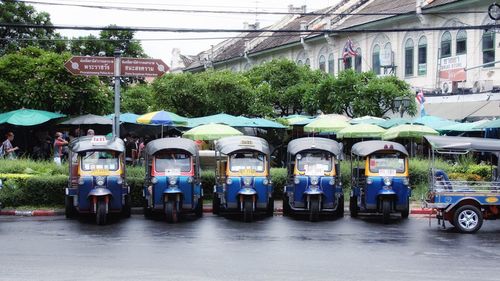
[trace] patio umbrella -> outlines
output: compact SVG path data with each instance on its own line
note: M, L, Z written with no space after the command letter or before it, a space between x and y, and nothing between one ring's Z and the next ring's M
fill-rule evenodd
M276 129L286 129L287 127L277 122L270 120L262 118L251 118L251 120L256 128Z
M479 121L467 123L459 123L454 125L448 126L441 128L441 131L466 132L473 132L482 131L482 129L478 128L477 127L482 125L488 122L488 120L481 120Z
M404 124L408 124L412 122L411 121L410 119L402 118L391 118L393 119L388 119L384 121L377 124L377 125L386 129L396 126Z
M241 132L227 125L211 123L212 124L207 124L198 126L187 131L183 135L184 138L188 138L194 140L215 140L219 139L223 137L231 136L244 135Z
M241 116L234 116L229 114L221 113L219 114L212 115L201 117L193 118L189 119L188 126L193 128L198 126L212 123L223 124L233 127L253 127L253 123L251 119Z
M444 119L439 117L428 115L422 117L414 119L411 123L421 124L432 128L439 131L443 129L441 128L447 127L453 125L459 124L459 122L452 121L447 119Z
M342 120L348 122L352 119L344 115L338 114L326 114L324 115L320 115L319 117L323 116L324 117L336 119Z
M163 126L188 126L188 118L183 117L171 112L163 111L154 111L156 112L151 112L140 116L136 119L137 123L144 124L154 124L161 125L161 136L163 139Z
M382 134L383 134L387 131L386 130L376 125L369 124L365 124L361 123L361 124L352 125L345 128L337 132L337 137L340 138L381 138Z
M29 109L20 109L0 114L0 124L6 123L19 126L32 126L41 124L53 119L64 117L66 115L46 111Z
M495 119L497 120L492 120L480 125L478 125L474 128L482 129L491 128L500 128L500 119Z
M60 123L60 124L67 125L112 125L112 120L106 117L97 115L89 114L85 115L84 115L73 118L70 119Z
M130 123L137 124L137 118L141 116L133 113L121 113L119 117L121 123ZM110 114L106 116L106 117L112 120L113 120L114 114Z
M335 133L339 131L344 128L349 126L349 123L345 121L330 117L324 116L320 116L310 123L304 127L304 131L307 132L330 133Z
M291 115L284 117L284 118L288 124L289 125L299 125L298 123L300 123L300 125L306 125L311 121L314 120L309 117L311 116L299 115Z
M427 126L422 125L410 124L403 124L389 129L382 135L382 139L387 140L399 138L410 138L414 139L417 138L421 138L425 135L440 135L437 131Z
M369 116L365 116L361 117L355 118L349 121L349 123L354 124L373 124L377 125L380 123L385 121L385 119L377 117Z

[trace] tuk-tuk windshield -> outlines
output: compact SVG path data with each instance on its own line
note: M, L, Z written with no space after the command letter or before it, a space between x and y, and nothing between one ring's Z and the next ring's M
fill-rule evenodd
M405 156L399 153L391 153L383 154L374 154L370 156L369 163L370 172L374 173L378 173L384 176L389 176L394 175L397 173L405 173Z
M257 152L241 152L230 155L229 166L231 172L239 172L245 170L255 172L264 172L265 168L265 155L261 153Z
M85 171L102 170L115 171L119 169L119 153L115 151L90 151L82 154L81 157L81 169Z
M155 171L162 173L164 172L168 174L179 174L182 172L191 172L191 156L186 153L163 153L155 155Z
M330 172L332 168L332 158L330 154L325 152L318 151L314 152L308 152L296 155L297 165L296 163L298 171L303 172L307 175L322 175L326 172Z

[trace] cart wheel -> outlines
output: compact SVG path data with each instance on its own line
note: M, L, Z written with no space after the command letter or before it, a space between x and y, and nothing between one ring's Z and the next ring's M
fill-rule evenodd
M106 207L106 203L105 198L99 198L98 203L97 201L96 218L96 223L99 225L105 225L107 221Z
M390 219L391 207L391 201L387 199L383 199L385 200L382 200L382 208L383 220L384 224L385 224L389 223Z
M350 215L352 218L356 218L358 216L358 212L357 199L356 197L352 197L351 195L349 205Z
M274 198L271 197L269 200L269 202L267 206L266 214L269 216L273 216L274 212Z
M198 217L202 217L203 215L203 198L199 198L198 201L195 211L195 215Z
M131 202L130 195L126 195L125 198L125 203L123 207L122 214L123 217L126 218L130 218L131 214Z
M244 203L243 216L244 222L252 222L253 220L254 211L253 210L253 201L251 197L247 197L249 198L245 198Z
M74 207L73 202L73 198L70 196L65 196L65 214L66 218L70 219L75 217L77 214L76 208Z
M401 211L401 215L402 219L406 219L408 218L410 213L410 208L409 199L408 197L407 207L405 209Z
M178 221L178 216L177 203L174 201L167 201L165 204L164 210L165 212L167 222L173 223L177 223Z
M454 218L454 225L460 232L465 233L472 233L476 232L481 228L483 221L483 217L481 211L477 207L470 205L466 205L459 208L455 211Z
M215 193L213 194L212 209L212 213L218 215L220 212L220 198L219 198L217 193Z
M319 217L319 208L320 210L319 203L319 198L317 197L311 199L310 204L309 220L312 222L314 222L318 221Z
M344 216L344 197L342 196L337 200L339 200L338 205L336 212L336 216L340 218Z

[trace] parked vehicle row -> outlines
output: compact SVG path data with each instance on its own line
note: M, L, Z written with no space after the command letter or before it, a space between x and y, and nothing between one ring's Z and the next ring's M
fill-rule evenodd
M75 138L70 144L70 169L68 187L66 191L66 217L71 218L79 214L94 214L97 224L105 224L109 214L116 213L129 218L131 208L130 189L126 181L123 140L109 139L104 136ZM268 143L264 139L248 136L224 137L217 142L215 152L216 161L214 194L212 203L213 213L219 215L238 215L246 222L252 222L257 215L272 215L274 210L273 185L270 176L270 152ZM305 215L312 221L317 221L321 216L341 218L344 214L344 191L341 179L342 144L330 139L309 137L292 140L288 145L287 168L288 172L287 181L283 191L283 213L288 216ZM182 214L191 213L201 218L203 212L203 190L201 186L199 151L193 140L177 138L165 138L152 141L146 146L146 175L143 192L145 216L149 218L156 214L161 214L170 222L177 222ZM356 217L361 213L377 213L386 224L392 213L400 213L403 219L408 218L410 211L409 159L407 150L399 143L384 141L364 141L355 144L351 150L351 188L349 198L350 217ZM425 202L427 207L435 209L440 223L449 222L463 232L475 232L480 228L483 220L500 218L500 181L499 164L491 182L478 182L450 181L445 172L432 167L429 194ZM454 137L426 136L432 148L431 158L435 158L435 153L460 154L475 152L487 153L498 160L500 153L500 140Z

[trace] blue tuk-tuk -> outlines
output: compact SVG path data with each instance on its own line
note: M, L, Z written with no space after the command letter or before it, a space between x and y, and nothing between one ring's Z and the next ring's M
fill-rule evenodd
M143 193L145 200L144 214L146 218L150 217L156 212L163 212L168 222L177 222L181 213L193 213L200 218L203 213L203 195L201 186L198 149L196 145L192 140L179 138L164 138L151 141L145 147L146 176Z
M328 214L338 217L342 217L344 213L344 201L343 192L340 175L340 168L338 159L342 152L342 146L336 141L324 138L305 137L293 140L288 145L287 149L288 153L287 160L288 180L284 190L283 205L283 211L284 215L291 215L299 213L308 214L310 221L317 221L320 214Z
M352 174L350 202L350 213L351 217L357 217L359 212L370 213L382 213L384 223L388 223L390 219L390 214L394 212L400 212L403 219L408 218L410 210L409 204L411 193L411 189L409 185L409 172L408 151L400 144L395 142L374 140L361 142L354 144L351 150L351 168Z
M264 213L272 216L274 208L273 189L269 174L270 168L270 153L268 143L263 139L256 137L246 136L225 137L217 141L215 152L216 156L216 184L214 187L213 210L213 214L232 213L242 214L244 222L252 222L255 213Z
M465 233L474 233L480 229L484 220L500 219L500 140L494 139L467 137L439 136L425 136L425 138L431 146L431 178L428 195L424 202L425 206L434 210L439 223L444 229L446 220L460 232ZM442 155L453 158L468 155L475 153L482 157L482 161L490 163L491 178L483 178L475 181L460 179L450 179L446 171L435 168L435 160L438 155Z
M79 214L95 214L97 224L101 225L106 224L109 213L120 213L125 217L130 217L131 209L131 205L130 190L126 180L125 164L124 160L125 146L123 141L118 138L109 139L105 136L85 136L72 140L69 144L69 180L65 198L65 212L67 218L71 218Z

